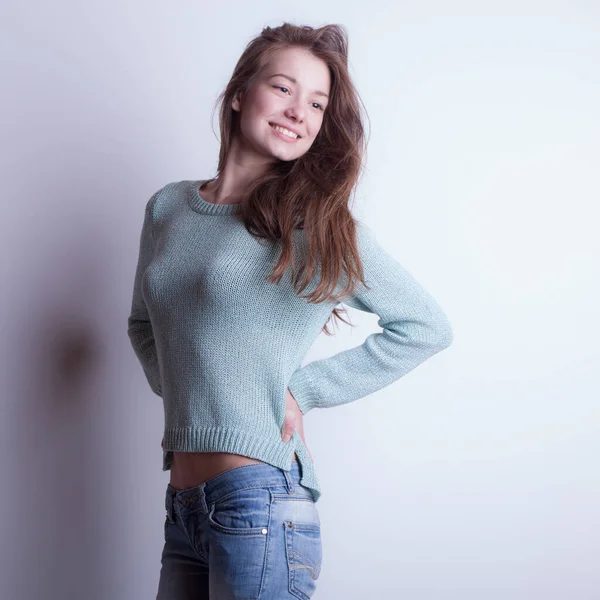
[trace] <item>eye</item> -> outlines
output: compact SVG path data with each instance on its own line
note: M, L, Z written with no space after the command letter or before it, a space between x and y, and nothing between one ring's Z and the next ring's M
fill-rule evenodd
M274 88L277 89L284 91L284 93L288 92L290 90L287 88L288 87L275 85ZM314 102L313 105L316 105L318 110L324 111L324 107L322 104Z

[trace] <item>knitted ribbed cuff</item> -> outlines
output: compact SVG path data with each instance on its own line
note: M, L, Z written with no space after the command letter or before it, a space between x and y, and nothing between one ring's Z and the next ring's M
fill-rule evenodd
M303 415L307 413L310 410L319 406L318 401L318 396L313 387L310 379L310 375L306 372L306 367L296 370L292 375L288 384L288 388L295 399Z

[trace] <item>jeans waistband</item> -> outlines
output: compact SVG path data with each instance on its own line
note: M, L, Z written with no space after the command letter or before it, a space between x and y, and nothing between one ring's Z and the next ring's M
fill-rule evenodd
M292 461L291 470L287 471L268 464L256 464L246 465L229 469L196 486L183 490L177 490L168 483L165 501L165 506L168 518L174 522L174 504L178 503L183 510L193 505L195 511L208 514L210 504L227 494L238 490L255 487L266 487L285 486L290 494L295 494L312 499L310 491L299 484L300 478L299 462Z

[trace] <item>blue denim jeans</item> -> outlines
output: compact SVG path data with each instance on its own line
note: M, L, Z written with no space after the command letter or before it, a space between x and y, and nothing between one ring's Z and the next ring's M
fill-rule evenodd
M281 600L288 598L307 600L314 594L321 567L322 551L319 515L310 491L299 484L300 472L299 462L293 461L289 472L267 464L251 464L227 470L195 487L178 491L168 484L165 498L166 516L164 527L165 542L162 554L157 600Z

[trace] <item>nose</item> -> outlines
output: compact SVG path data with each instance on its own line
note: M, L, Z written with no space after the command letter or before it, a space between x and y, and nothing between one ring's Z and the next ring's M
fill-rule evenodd
M285 113L287 117L298 123L303 123L305 116L305 110L299 104L295 104L287 107Z

